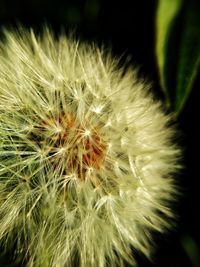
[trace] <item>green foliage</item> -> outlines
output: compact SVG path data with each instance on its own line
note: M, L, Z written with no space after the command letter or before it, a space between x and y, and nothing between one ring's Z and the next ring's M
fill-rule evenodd
M191 91L198 72L200 60L200 43L199 24L198 3L193 0L188 1L184 3L182 0L159 0L156 19L156 31L157 35L156 46L156 53L160 78L160 83L166 97L167 106L173 110L178 115L182 110Z
M189 235L185 234L186 235L183 235L181 239L181 243L184 249L188 256L194 267L199 267L200 257L199 250L198 246L193 238Z

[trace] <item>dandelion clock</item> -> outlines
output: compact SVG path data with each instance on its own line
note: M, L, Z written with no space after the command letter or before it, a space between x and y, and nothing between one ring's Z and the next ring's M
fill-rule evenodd
M136 264L133 251L138 251L149 257L152 250L152 231L163 232L169 225L169 219L172 215L170 204L176 194L174 175L179 167L178 160L180 151L173 142L176 131L170 126L170 116L163 113L161 103L154 100L146 83L137 78L137 74L131 67L127 70L118 67L117 60L94 45L82 44L72 39L68 39L63 35L56 39L47 28L39 38L31 31L22 30L17 33L5 32L5 37L0 46L0 239L6 250L12 246L16 257L22 258L23 266L44 267L70 267L74 266L87 267L125 266L128 262L132 267Z

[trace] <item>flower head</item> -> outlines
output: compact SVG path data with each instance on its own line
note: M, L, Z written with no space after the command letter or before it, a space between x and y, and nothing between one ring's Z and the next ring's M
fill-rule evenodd
M172 200L175 189L172 176L178 168L177 159L180 151L172 142L174 131L169 125L170 118L162 112L161 104L153 100L148 91L149 86L139 80L134 70L128 69L124 75L124 70L117 67L117 61L93 45L82 44L62 36L57 40L47 29L41 38L36 38L33 31L16 33L6 32L6 38L0 49L0 239L9 247L13 242L17 254L24 256L27 266L50 266L69 267L76 263L82 267L124 266L125 262L136 264L130 248L137 249L149 257L151 250L150 230L161 231L169 225L164 217L172 215L168 203Z

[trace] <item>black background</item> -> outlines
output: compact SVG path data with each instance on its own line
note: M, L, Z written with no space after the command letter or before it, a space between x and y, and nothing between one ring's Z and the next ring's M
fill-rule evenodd
M81 40L94 41L101 45L102 43L106 46L111 46L113 55L121 57L122 64L125 60L140 68L139 73L141 77L146 77L152 84L156 95L161 98L163 97L159 85L155 54L155 16L157 1L153 0L128 1L100 0L65 1L59 0L55 1L49 0L23 0L19 1L4 0L0 0L0 27L5 26L12 26L17 27L17 23L21 23L26 27L33 27L37 31L41 31L43 23L48 23L56 33L60 32L61 28L65 30L67 34L73 31ZM181 186L183 196L179 202L174 208L178 218L177 225L173 231L163 236L155 236L157 247L151 262L145 259L141 255L137 255L139 266L144 267L196 267L200 266L200 262L195 265L190 261L190 257L195 251L191 247L191 253L187 254L183 244L191 245L185 241L188 235L198 245L196 250L199 250L200 220L198 219L200 194L199 183L199 156L200 152L199 141L200 134L198 129L199 119L199 93L197 88L199 83L197 79L190 97L183 111L178 120L179 127L182 133L179 139L180 144L184 147L184 163L185 167L180 176L176 178ZM0 266L5 266L5 263L0 262Z

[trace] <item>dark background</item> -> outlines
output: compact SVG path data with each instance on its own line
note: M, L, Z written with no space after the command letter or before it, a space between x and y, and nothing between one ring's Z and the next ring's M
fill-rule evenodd
M121 63L127 61L140 68L139 75L148 79L152 83L155 94L160 98L164 98L159 85L155 54L155 16L157 1L153 0L128 1L106 0L78 0L65 1L59 0L55 1L51 0L18 0L14 1L8 0L0 0L0 27L5 26L17 27L17 23L21 23L26 27L32 27L40 32L44 23L48 23L52 27L56 34L63 28L66 33L73 32L82 40L92 41L111 47L114 56L121 56ZM145 259L141 255L137 255L138 261L140 267L200 267L199 239L200 233L199 207L200 193L198 180L199 178L199 139L200 134L198 129L199 119L199 106L197 102L200 96L197 88L199 83L199 77L195 84L191 95L183 111L178 120L179 129L182 133L179 139L180 144L184 147L184 162L185 168L177 179L183 193L183 196L174 208L176 214L178 219L177 225L173 231L163 236L155 236L156 244L157 248L152 258L152 262ZM6 260L1 259L0 266L7 266ZM15 266L10 263L9 266Z

